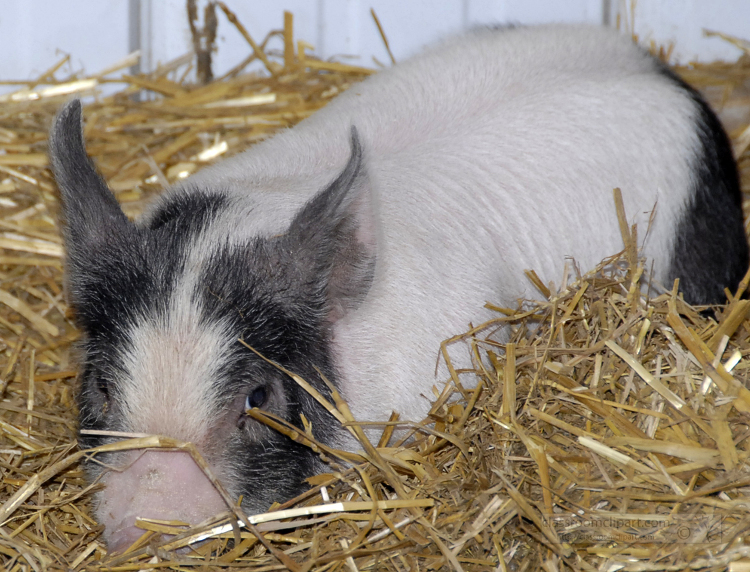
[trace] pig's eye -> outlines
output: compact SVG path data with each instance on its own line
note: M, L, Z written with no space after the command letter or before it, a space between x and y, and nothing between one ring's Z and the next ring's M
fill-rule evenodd
M245 409L259 408L263 406L266 402L268 397L267 390L265 386L259 386L250 393L247 397L245 403Z
M96 378L96 386L97 390L101 393L108 402L110 398L109 389L109 385L106 379L101 377Z

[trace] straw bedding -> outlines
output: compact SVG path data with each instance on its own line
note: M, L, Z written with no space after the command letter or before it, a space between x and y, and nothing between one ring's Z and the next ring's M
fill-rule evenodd
M46 134L55 111L71 93L90 94L134 62L128 60L99 75L57 79L62 61L20 91L2 97L0 108L0 378L0 557L6 570L150 569L357 570L750 570L750 392L747 388L750 346L749 302L735 295L713 315L687 306L673 292L648 300L639 286L648 280L627 223L622 225L625 251L582 277L573 264L558 286L543 285L531 270L527 277L539 287L538 301L497 310L497 318L455 338L470 341L480 383L471 390L454 381L438 394L428 420L411 426L413 439L405 445L392 437L395 419L378 443L363 442L363 452L353 465L344 464L338 451L320 450L332 462L330 473L313 478L311 492L255 517L240 516L245 526L232 526L229 513L192 531L176 523L141 522L145 536L123 555L108 555L89 510L93 489L84 480L75 438L75 369L70 345L77 339L62 293L62 245L57 229L55 188L46 161ZM286 15L282 55L252 42L246 62L261 61L260 74L233 73L197 88L184 82L187 57L148 75L122 76L123 88L112 96L98 97L85 108L87 146L129 215L136 215L150 196L174 181L306 117L373 70L312 59L293 38L291 16ZM705 92L728 125L740 163L745 193L750 189L750 47L740 42L746 54L735 63L691 66L677 71ZM190 447L154 436L115 445ZM353 421L344 403L328 404L344 424ZM493 342L493 333L500 327L513 328L508 344ZM132 95L143 90L158 95L138 102ZM295 438L309 441L305 435L279 427Z

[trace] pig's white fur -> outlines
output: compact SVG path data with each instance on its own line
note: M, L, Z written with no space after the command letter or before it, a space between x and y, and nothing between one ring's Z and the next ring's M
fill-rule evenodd
M218 370L227 349L226 339L236 335L218 325L203 324L194 318L199 313L190 296L191 283L181 285L171 302L169 311L157 320L140 322L132 330L133 345L122 352L125 375L119 377L117 406L123 408L121 417L126 424L125 431L167 435L204 446L212 424L219 414L215 383L219 377ZM163 408L168 404L157 416L154 408Z
M683 212L691 185L689 165L700 145L693 124L696 109L684 92L656 71L653 61L615 32L600 28L545 26L504 31L482 30L453 40L352 87L332 104L295 127L191 178L188 185L225 192L236 200L196 246L196 262L223 241L242 243L251 237L282 234L302 205L334 179L348 160L350 126L357 127L362 140L377 232L377 275L364 303L335 324L334 349L342 390L359 420L384 419L395 409L405 418L419 419L427 412L431 385L446 379L433 377L440 341L492 316L483 306L486 301L512 305L517 298L536 296L522 271L533 268L544 281L559 281L566 257L573 257L585 270L622 248L611 189L622 187L628 217L644 234L651 211L658 204L654 225L645 244L645 253L654 263L657 280L666 278L675 224ZM167 338L147 328L134 334L134 353L141 375L173 379L179 391L139 398L139 419L164 417L190 419L191 428L178 437L201 439L194 427L207 427L213 413L204 397L212 366L222 356L210 333L194 331L188 303L180 310L188 314L169 324L173 335L182 330L182 349L194 358L178 372L159 362L158 352L143 351ZM181 393L191 397L177 407L173 400ZM137 392L153 386L139 379Z

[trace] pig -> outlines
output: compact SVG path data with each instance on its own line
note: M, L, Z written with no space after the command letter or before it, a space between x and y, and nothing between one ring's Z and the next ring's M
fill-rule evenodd
M249 408L261 408L302 429L303 413L319 442L335 447L356 448L337 422L288 376L242 344L304 378L329 400L331 395L321 373L341 392L358 420L385 420L394 409L403 419L420 420L429 409L432 388L447 381L443 368L435 373L440 342L492 316L485 302L507 305L536 295L523 270L534 269L544 281L560 280L567 256L587 270L623 247L611 190L620 186L628 218L639 225L642 251L653 268L653 280L670 287L677 277L685 300L696 305L721 303L725 288L735 288L749 265L738 177L729 142L717 118L698 94L658 61L610 29L584 26L548 26L477 30L442 43L353 87L308 119L170 188L134 223L127 218L84 150L81 102L68 103L55 119L50 138L51 162L60 191L69 302L81 331L80 429L166 435L195 445L220 481L247 513L257 513L304 490L306 478L326 468L317 454L245 414ZM227 509L220 496L186 452L150 450L111 454L88 466L89 477L102 479L96 512L110 549L120 550L140 535L135 516L197 522ZM79 438L82 448L103 444L115 437L86 433Z

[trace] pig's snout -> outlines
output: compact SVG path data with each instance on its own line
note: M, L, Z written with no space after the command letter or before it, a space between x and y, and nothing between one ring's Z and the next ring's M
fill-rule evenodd
M105 482L106 487L101 494L101 509L99 514L103 516L109 550L118 552L126 549L146 531L135 527L136 517L164 520L182 521L191 524L196 524L224 511L228 508L215 488L188 453L180 452L150 450L131 452L121 471L113 470L108 473Z

